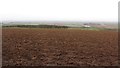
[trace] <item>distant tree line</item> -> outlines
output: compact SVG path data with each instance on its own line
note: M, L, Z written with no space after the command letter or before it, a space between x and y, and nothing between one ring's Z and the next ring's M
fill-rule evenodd
M68 26L64 26L52 25L10 25L8 26L1 26L4 27L19 27L32 28L70 28Z

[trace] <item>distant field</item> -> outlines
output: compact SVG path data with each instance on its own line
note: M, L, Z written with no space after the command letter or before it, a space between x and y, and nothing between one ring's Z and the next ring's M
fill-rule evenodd
M32 66L30 65L38 66L42 66L40 65L47 66L56 66L60 65L62 66L66 65L85 66L113 66L118 65L118 32L112 31L102 31L88 30L70 29L50 29L26 28L3 28L2 31L2 44L3 54L2 52L3 58L3 66L11 65L15 65L20 66L20 65L25 66Z
M72 28L74 27L62 28L39 28L29 27L31 28L25 27L3 27L3 29L49 29L47 30L52 29L67 29L80 30L86 30L99 31L117 31L118 33L118 29L112 29L106 28L102 28L90 27L91 28L82 27Z
M94 30L98 31L105 30L117 31L117 29L104 28L91 27L87 28L85 27L81 27L78 29L85 30Z
M1 27L6 28L42 28L47 29L45 28L54 29L75 29L88 30L93 30L97 31L104 30L108 30L117 31L117 27L115 28L114 29L111 25L111 28L107 27L109 26L105 27L100 26L102 27L94 27L96 26L92 27L83 27L85 26L77 27L66 26L64 25L65 26L55 25L4 25Z

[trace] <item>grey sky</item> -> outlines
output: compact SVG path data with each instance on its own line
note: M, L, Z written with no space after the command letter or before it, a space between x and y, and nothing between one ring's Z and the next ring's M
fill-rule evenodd
M0 20L2 21L6 20L27 21L100 21L113 22L117 22L118 18L118 1L120 0L0 0Z

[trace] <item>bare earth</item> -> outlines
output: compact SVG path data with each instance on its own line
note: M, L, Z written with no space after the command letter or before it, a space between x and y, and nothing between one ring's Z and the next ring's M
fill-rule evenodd
M94 31L71 29L17 29L9 29L5 28L7 29L3 29L2 40L2 45L3 53L2 51L3 59L3 63L2 61L3 66L8 66L6 65L13 66L15 65L20 66L18 65L25 66L32 66L30 65L37 66L59 66L57 65L65 66L69 66L73 65L78 66L114 66L118 65L118 32L112 31Z

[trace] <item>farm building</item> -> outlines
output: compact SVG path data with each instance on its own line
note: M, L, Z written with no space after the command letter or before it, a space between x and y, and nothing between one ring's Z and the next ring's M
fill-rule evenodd
M87 25L83 25L83 27L87 27L88 28L92 26Z

